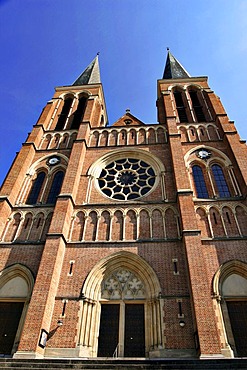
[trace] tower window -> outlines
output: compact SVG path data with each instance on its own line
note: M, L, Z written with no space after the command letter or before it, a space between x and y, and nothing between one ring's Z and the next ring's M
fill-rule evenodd
M32 186L31 190L27 199L26 204L30 204L31 205L36 204L42 187L45 179L46 175L44 172L40 172L37 176Z
M204 115L202 107L198 98L197 92L195 91L191 91L189 92L192 103L193 108L196 116L197 122L205 122L205 115Z
M81 97L79 100L78 106L76 110L73 115L73 118L70 129L79 129L80 124L82 120L86 105L87 99L86 97Z
M186 108L183 101L182 94L182 93L178 91L174 91L174 96L176 104L176 106L180 122L188 122L188 118L186 112Z
M218 192L218 195L221 197L229 197L231 196L230 193L225 177L222 168L218 165L216 164L212 166L212 171L215 181Z
M192 168L193 177L197 195L198 198L209 198L209 197L205 181L202 169L200 166L196 165L195 164Z
M71 107L73 100L72 98L67 98L64 102L64 103L61 114L59 116L56 127L56 130L63 130Z
M58 195L60 192L64 175L65 174L61 171L60 171L56 173L54 177L46 203L49 204L54 204Z

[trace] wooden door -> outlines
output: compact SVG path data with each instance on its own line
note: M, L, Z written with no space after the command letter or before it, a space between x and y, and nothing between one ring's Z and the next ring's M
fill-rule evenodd
M237 354L240 357L246 357L247 355L247 301L228 301L227 304L228 312L230 320L236 348Z
M119 304L101 304L101 313L100 326L98 346L98 357L113 357L114 352L118 344L119 340Z
M24 303L22 302L0 302L0 354L9 355L11 354L19 323L23 309Z
M145 338L144 315L144 304L125 304L125 328L124 351L124 357L145 357Z

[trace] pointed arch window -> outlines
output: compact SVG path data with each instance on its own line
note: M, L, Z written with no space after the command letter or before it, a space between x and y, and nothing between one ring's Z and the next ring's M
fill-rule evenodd
M219 165L215 164L212 167L212 171L216 185L218 191L218 195L221 197L229 197L231 196L226 180L222 169Z
M42 187L46 176L45 172L39 172L33 184L27 199L26 204L28 204L32 205L37 203Z
M64 172L62 171L58 171L55 175L53 179L47 199L47 204L54 204L58 195L60 192L64 176Z
M69 97L64 102L64 103L61 114L59 116L56 127L56 130L63 130L71 107L72 106L73 98Z
M186 111L186 107L185 107L182 95L183 94L179 91L175 91L173 92L176 104L176 108L178 113L179 119L179 120L181 123L186 122L188 122L188 119Z
M192 168L193 177L197 195L198 198L209 198L209 197L205 181L202 169L200 166L196 165L195 164Z
M199 100L197 91L193 90L189 91L189 92L192 103L193 109L198 123L199 122L204 122L206 121L202 106L201 105Z
M84 96L79 99L78 106L76 110L73 115L73 118L70 129L78 129L83 118L83 116L85 109L87 100L88 99Z

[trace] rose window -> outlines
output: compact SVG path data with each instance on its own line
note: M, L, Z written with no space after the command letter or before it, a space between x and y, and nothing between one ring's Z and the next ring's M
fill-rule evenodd
M122 159L116 160L105 166L105 168L101 170L100 176L98 180L99 186L102 192L107 196L114 199L121 200L130 200L138 198L147 194L152 188L155 182L155 173L152 167L147 163L140 159L130 158L126 158Z

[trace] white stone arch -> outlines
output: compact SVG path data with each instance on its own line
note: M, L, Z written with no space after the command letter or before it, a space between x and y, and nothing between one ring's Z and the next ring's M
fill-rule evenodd
M133 211L136 217L138 216L138 212L136 208L132 207L128 207L124 209L123 216L126 216L129 211Z
M211 157L207 160L207 163L210 164L211 162L216 160L221 162L224 166L231 166L232 164L229 158L223 152L216 148L214 148L208 145L196 145L198 146L194 147L187 152L184 157L187 167L189 167L191 162L191 161L189 158L192 154L201 149L205 149L209 151L211 153L215 153L215 155ZM201 160L198 157L198 161L202 161L204 164L205 162Z
M32 273L29 268L24 265L18 263L7 267L0 272L0 305L6 303L10 305L21 304L23 305L17 329L15 335L14 341L11 353L13 355L17 350L27 311L33 288L34 284L34 277ZM7 319L11 320L11 316Z
M138 210L138 216L139 216L141 211L146 211L151 219L152 211L154 210L150 207L145 206L141 206Z
M11 213L9 217L8 216L7 221L0 240L2 243L2 241L8 242L12 242L16 237L20 229L22 223L24 219L25 211L21 210L18 210ZM13 233L10 228L13 226L12 223L15 219L16 218L14 217L18 215L20 215L19 223L17 227L15 228L15 232ZM6 237L8 239L10 236L11 235L11 240L6 241ZM11 232L11 234L9 235L8 234Z
M99 145L101 131L97 130L93 130L90 134L89 139L89 146L96 147ZM92 145L92 142L95 138L95 143L96 144Z
M87 90L84 90L74 93L75 97L78 99L82 98L80 97L85 97L90 98L88 97L92 96L92 92L91 92Z
M246 223L247 215L247 207L243 204L235 203L237 204L233 204L232 209L239 231L240 235L243 236L247 234L247 227ZM239 214L238 209L241 209L244 213L244 220Z
M154 207L150 208L151 213L150 211L151 217L152 217L153 212L157 210L161 212L161 213L164 218L165 212L165 208L162 207L158 205L156 206L152 206Z
M168 205L170 206L166 206L164 210L165 212L169 209L171 209L174 213L175 215L179 217L179 213L177 208L172 205Z
M26 199L27 195L27 193L30 189L30 182L35 174L42 171L46 173L46 177L44 181L43 187L44 189L47 185L49 180L48 177L52 176L53 172L59 169L64 171L65 174L68 162L68 157L58 152L54 152L51 154L47 154L43 156L33 163L32 164L29 168L27 172L19 195L17 199L16 204L23 203L24 199ZM52 157L57 157L61 159L60 163L57 165L53 167L48 166L47 161L47 160ZM42 192L41 199L43 194Z
M185 89L187 89L187 90L191 88L191 89L198 90L203 90L202 86L199 85L194 83L189 83L184 85Z
M208 206L204 204L199 204L201 205L195 205L195 211L198 211L196 210L201 209L205 211L205 213L208 213L209 211L209 207Z
M82 292L85 297L95 301L99 300L100 296L101 282L106 274L107 270L107 276L120 267L118 266L129 268L138 275L146 284L147 294L147 298L151 299L153 298L157 298L161 290L160 286L159 281L154 271L148 263L143 259L139 256L130 252L125 251L121 251L115 253L100 260L96 266L91 270L83 286Z
M184 92L186 89L186 87L185 86L180 84L175 83L171 85L166 89L170 92L171 92L175 89L176 89L180 90Z
M95 208L90 208L92 209L82 210L81 210L84 214L86 218L89 217L89 216L91 212L95 212L98 218L99 218L101 214L100 210ZM78 212L80 211L76 212L76 215Z
M241 191L240 189L234 172L232 163L228 156L220 150L207 145L198 145L187 152L184 157L187 170L190 174L190 178L191 186L193 189L192 172L191 174L192 163L196 161L201 164L206 168L211 186L211 191L212 189L213 196L217 196L217 191L215 187L215 182L211 167L215 164L221 165L223 172L227 173L226 179L229 189L230 193L234 193L235 197L241 195ZM206 161L202 159L197 157L195 158L195 153L201 149L205 149L209 151L212 155Z
M76 96L76 94L75 93L71 91L66 91L68 92L65 92L59 95L58 99L65 100L65 99L70 98L74 99Z
M34 283L34 279L33 275L29 269L24 265L18 263L10 266L4 269L0 272L0 300L3 296L3 289L6 284L13 279L17 278L17 277L21 278L25 282L26 288L26 294L23 293L23 290L19 289L17 289L17 287L13 285L14 293L12 297L25 297L27 300L30 299ZM11 298L11 293L9 291L5 293L7 293L9 298L10 296Z
M212 284L213 296L220 297L222 297L222 285L225 280L231 275L233 274L237 274L241 276L242 277L247 279L247 263L243 262L239 260L231 260L224 263L219 267L214 276Z
M221 341L223 344L222 353L227 357L231 357L238 356L230 318L228 310L227 302L237 301L242 302L247 300L247 263L236 259L230 260L224 263L219 267L214 276L212 282L212 296L216 303L216 314L219 319L219 326ZM246 328L242 329L246 331Z
M157 174L162 171L166 171L165 170L164 164L160 161L161 160L150 153L140 149L135 148L133 149L129 148L131 149L125 150L121 150L121 152L118 151L120 150L114 150L108 153L101 157L95 162L91 166L88 171L87 175L92 176L97 178L100 174L101 170L101 166L102 164L106 165L112 161L116 159L119 159L126 158L126 156L132 156L135 158L146 160L151 164L154 168L155 173Z
M163 319L161 316L161 301L159 297L161 290L160 284L157 276L153 269L144 259L137 255L127 251L119 251L101 259L92 269L89 273L83 285L81 293L82 303L82 310L79 343L83 344L80 349L80 356L86 356L97 357L98 340L100 321L101 304L107 303L106 300L101 298L101 294L102 282L109 277L115 272L120 269L125 269L129 271L139 278L143 282L145 289L145 297L141 300L145 306L145 343L147 355L149 355L150 349L160 349L163 347L162 338L162 325Z
M50 168L46 162L50 157L59 157L64 161L67 166L69 158L63 154L62 154L59 152L53 152L43 156L33 163L29 168L27 175L33 176L36 171L41 163L44 162L44 164L43 168L46 168L48 171ZM66 166L60 163L59 166L64 167L62 168L66 169Z

